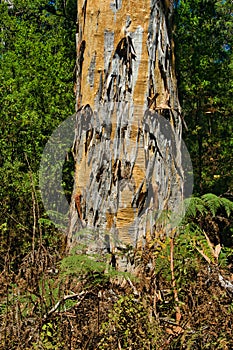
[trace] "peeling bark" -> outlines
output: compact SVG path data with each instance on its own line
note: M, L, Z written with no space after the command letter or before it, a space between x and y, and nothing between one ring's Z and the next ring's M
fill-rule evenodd
M157 220L163 210L173 211L183 199L184 180L181 159L181 121L175 74L172 47L171 27L172 1L146 0L142 1L108 0L96 2L86 0L78 3L77 63L76 74L76 85L77 104L75 137L73 151L76 166L75 171L75 184L70 213L71 217L68 237L69 247L75 239L74 234L85 228L90 228L103 235L108 232L112 238L107 243L112 247L127 244L135 246L143 246L147 240L153 239L162 232ZM101 247L106 246L106 240L102 239Z

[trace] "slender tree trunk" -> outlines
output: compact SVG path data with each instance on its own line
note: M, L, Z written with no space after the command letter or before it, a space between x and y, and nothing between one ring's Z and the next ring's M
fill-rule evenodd
M72 246L75 234L85 228L90 228L105 238L104 244L109 250L118 245L127 245L140 246L161 233L161 226L158 219L163 211L172 211L183 198L183 172L181 162L181 122L174 65L172 34L172 1L146 0L139 1L131 0L107 0L93 1L78 1L77 44L76 84L77 108L77 123L73 151L75 162L75 184L71 206L68 239L68 247ZM110 234L110 240L107 236L106 232Z

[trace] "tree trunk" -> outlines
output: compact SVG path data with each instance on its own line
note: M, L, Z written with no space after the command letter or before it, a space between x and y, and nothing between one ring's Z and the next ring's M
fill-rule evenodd
M111 0L91 1L78 1L76 85L77 107L75 138L73 148L75 163L75 185L70 210L70 221L68 237L69 248L77 238L76 234L84 229L90 229L99 237L100 246L110 250L117 246L128 245L139 247L159 235L169 234L169 227L162 227L159 219L162 212L170 213L176 211L183 198L184 180L181 159L181 120L174 66L172 34L172 1L146 0L141 1L129 0Z

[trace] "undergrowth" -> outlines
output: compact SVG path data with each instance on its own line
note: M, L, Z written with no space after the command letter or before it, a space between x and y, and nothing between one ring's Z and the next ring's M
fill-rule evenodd
M122 272L111 265L111 254L87 253L87 247L77 245L69 255L63 255L63 251L52 249L42 241L36 242L34 249L25 256L18 267L14 269L14 257L7 255L0 277L0 349L4 350L25 349L29 350L40 349L143 349L233 349L232 333L233 315L232 290L233 284L231 215L233 208L231 201L209 194L198 198L192 198L187 203L187 214L180 226L174 231L172 237L149 242L142 251L129 246L124 252L133 262L133 274ZM121 260L122 251L115 257Z

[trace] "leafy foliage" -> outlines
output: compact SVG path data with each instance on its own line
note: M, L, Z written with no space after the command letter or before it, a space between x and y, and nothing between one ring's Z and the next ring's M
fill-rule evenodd
M134 295L127 295L121 297L115 304L113 309L110 314L108 322L102 324L102 327L100 333L102 339L101 340L98 347L100 349L112 349L117 348L128 349L132 348L145 350L150 348L156 349L159 345L159 339L162 333L155 319L150 322L148 317L147 310L141 301L135 299Z
M192 159L195 177L195 191L199 193L212 192L218 195L225 192L232 192L232 171L231 167L232 149L232 114L233 106L232 102L233 46L233 22L232 17L233 5L231 0L222 1L218 0L180 0L176 8L175 21L176 66L178 78L178 86L180 99L188 130L183 134Z
M76 1L71 0L65 3L61 1L48 2L43 0L30 1L15 0L13 4L3 1L0 5L0 20L1 24L0 39L0 86L1 121L0 140L1 155L0 160L0 172L1 186L0 195L1 209L0 218L2 249L14 252L16 256L24 255L29 249L32 239L32 227L41 216L43 211L37 186L38 182L37 175L40 159L44 146L50 134L59 123L73 113L74 105L72 73L75 61L75 33ZM0 264L3 264L2 258Z

